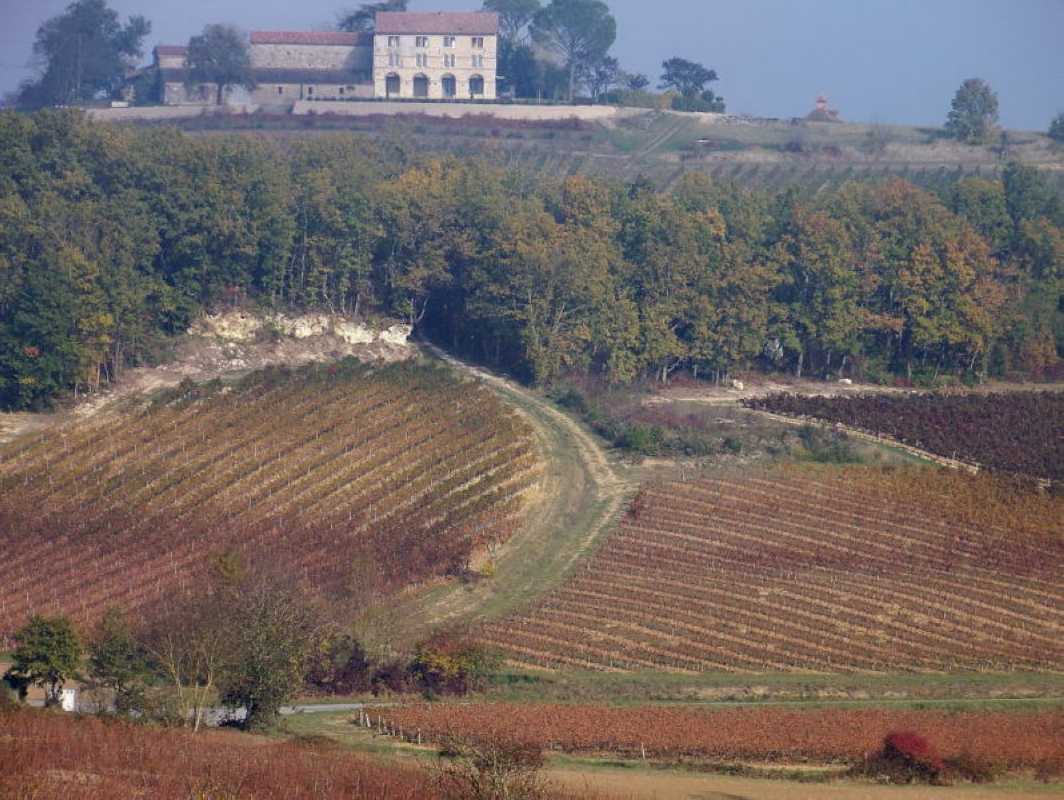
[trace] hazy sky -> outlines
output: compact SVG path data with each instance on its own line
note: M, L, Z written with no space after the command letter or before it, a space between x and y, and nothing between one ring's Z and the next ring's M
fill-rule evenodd
M657 82L662 60L677 54L716 69L721 79L714 89L726 98L729 111L787 118L808 112L817 94L824 92L847 120L939 125L944 119L952 94L964 78L977 76L988 80L999 94L1002 121L1007 127L1044 130L1053 116L1064 109L1064 0L706 0L608 0L619 25L615 52L626 69L647 73ZM324 29L334 22L339 10L356 4L353 0L109 0L123 16L142 12L154 23L147 51L157 42L183 43L208 22L230 22L246 29ZM39 23L64 9L69 0L0 0L0 94L12 89L27 76L33 38ZM475 9L481 0L412 0L412 10Z

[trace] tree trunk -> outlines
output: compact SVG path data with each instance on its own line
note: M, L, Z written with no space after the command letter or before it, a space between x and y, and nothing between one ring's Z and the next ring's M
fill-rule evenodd
M224 85L221 83L217 83L217 105L220 106L223 104L223 97Z
M569 103L572 103L574 98L576 76L576 60L571 58L569 65L569 75L568 98Z
M798 359L796 367L796 372L795 374L797 378L801 377L802 373L804 358L804 351L800 350L798 354Z

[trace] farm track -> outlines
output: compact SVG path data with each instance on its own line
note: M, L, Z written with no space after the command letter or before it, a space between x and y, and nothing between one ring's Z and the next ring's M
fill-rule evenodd
M398 608L389 609L393 616L420 622L404 633L403 639L414 640L436 625L481 623L531 606L540 596L561 584L580 562L589 557L622 514L626 501L636 492L636 483L619 474L600 444L577 422L532 391L512 381L466 363L427 343L424 348L454 369L487 386L520 414L536 433L537 443L547 465L535 500L519 530L495 553L493 579L470 584L438 586L402 599Z

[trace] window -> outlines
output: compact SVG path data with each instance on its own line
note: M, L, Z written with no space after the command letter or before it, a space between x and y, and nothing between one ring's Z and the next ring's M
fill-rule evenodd
M446 48L455 48L456 36L445 36L443 40L443 46Z
M388 36L388 48L398 48L400 45L400 36Z
M443 57L445 67L452 67L456 66L456 56L453 54L445 54Z
M484 66L484 57L481 55L472 55L472 66L476 68L480 68Z
M429 43L429 37L425 36L416 36L416 47L421 48L427 48Z
M401 67L402 63L401 56L397 53L389 53L389 66L394 67Z
M345 87L339 87L338 94L341 96L343 96L345 91L344 88Z
M424 54L418 53L416 56L416 67L429 67L429 58L428 54Z
M314 87L312 86L308 86L307 89L307 94L308 96L313 95L314 91Z
M472 37L472 47L476 49L484 49L484 37Z
M278 86L277 89L277 93L278 95L282 95L284 91L282 86Z

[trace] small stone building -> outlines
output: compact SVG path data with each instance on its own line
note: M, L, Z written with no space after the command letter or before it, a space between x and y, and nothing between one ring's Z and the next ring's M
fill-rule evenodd
M289 105L298 99L340 99L372 96L372 62L373 34L338 32L255 31L250 34L250 57L257 85L251 96L252 102L260 106Z
M373 56L374 96L378 98L459 99L495 99L498 34L498 15L490 12L379 12L376 16Z

